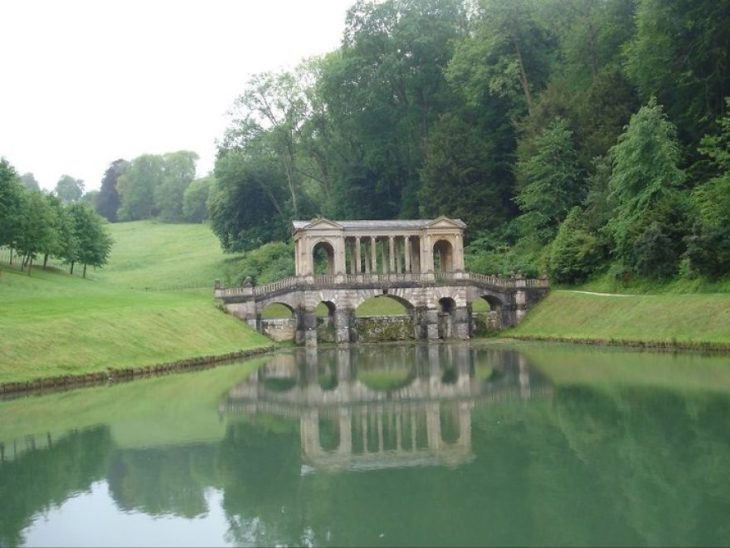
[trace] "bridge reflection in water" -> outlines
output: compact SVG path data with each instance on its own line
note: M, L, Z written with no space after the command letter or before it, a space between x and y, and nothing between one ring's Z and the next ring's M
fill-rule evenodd
M529 368L524 357L514 351L501 349L478 349L465 345L415 345L386 347L375 347L336 348L317 351L316 347L279 355L229 392L219 409L226 415L275 415L299 420L302 455L302 474L314 472L359 471L400 467L438 465L456 467L474 459L471 444L471 415L476 405L551 396L552 388L539 373Z

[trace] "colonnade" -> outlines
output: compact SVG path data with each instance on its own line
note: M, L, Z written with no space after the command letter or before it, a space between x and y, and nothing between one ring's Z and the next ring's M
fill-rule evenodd
M356 236L345 238L346 260L346 270L348 274L405 273L417 274L421 272L420 257L420 248L421 242L419 236Z

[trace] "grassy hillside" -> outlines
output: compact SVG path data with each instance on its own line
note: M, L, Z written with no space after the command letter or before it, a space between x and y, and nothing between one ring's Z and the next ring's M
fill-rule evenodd
M697 346L705 343L730 346L730 294L718 293L639 295L603 295L564 290L554 290L539 305L529 312L523 323L509 332L507 336L524 337L536 337L602 341L678 343L687 346Z
M90 274L88 280L56 270L46 272L36 268L30 277L2 264L0 280L0 383L22 381L49 376L87 373L112 367L141 366L204 355L221 354L271 344L268 339L252 331L241 322L217 309L212 298L212 284L225 264L224 256L208 228L200 225L163 225L145 222L110 225L116 242L108 268ZM169 289L174 287L199 287L196 291L156 291L143 288Z
M90 278L124 288L175 290L183 288L203 288L212 290L213 281L223 275L226 264L235 260L235 256L224 256L218 240L207 225L195 224L167 224L150 221L108 224L114 243L109 265L90 274Z

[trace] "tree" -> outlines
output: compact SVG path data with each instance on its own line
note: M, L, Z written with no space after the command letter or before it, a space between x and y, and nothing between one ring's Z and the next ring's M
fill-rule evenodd
M546 242L552 239L560 223L574 206L582 202L586 192L582 183L573 142L573 135L563 119L555 119L536 141L536 153L531 157L522 159L517 166L518 178L525 182L516 199L530 226L538 233L540 239Z
M155 205L161 220L168 222L182 221L183 217L183 198L185 191L195 177L195 164L198 159L198 155L190 151L180 151L163 155L163 175L159 185L154 188Z
M240 151L231 151L218 158L215 169L215 178L217 182L212 191L208 202L211 226L212 230L218 237L224 250L230 252L235 251L250 250L268 242L286 239L289 218L283 206L287 196L285 177L281 171L281 164L272 159L252 158Z
M516 112L532 113L534 94L546 85L552 63L551 58L556 47L554 38L538 18L537 3L533 0L514 0L507 2L499 0L482 0L479 5L478 17L475 22L476 28L471 37L461 42L448 67L450 81L461 83L465 94L473 105L481 104L485 94L507 97L512 101Z
M66 204L71 203L78 202L81 198L84 192L84 182L67 175L63 175L59 180L54 191L61 201Z
M445 114L432 129L427 142L424 166L421 172L422 185L419 195L422 215L434 217L442 214L463 219L475 231L497 227L506 220L509 209L507 205L511 189L505 187L495 164L492 143L473 125L454 115Z
M644 102L655 96L665 107L670 117L679 126L679 136L684 143L697 143L714 119L724 111L724 98L730 94L730 0L640 0L637 7L635 36L626 49L625 64L627 75L637 86Z
M662 107L653 99L632 116L628 127L611 150L612 170L609 181L610 199L616 204L614 212L608 224L608 229L613 238L615 255L627 266L642 274L656 273L658 277L665 277L674 270L684 249L682 239L687 230L686 205L688 201L678 190L685 179L685 174L679 167L680 154L675 127L667 120ZM666 243L667 250L660 249Z
M20 178L23 184L27 190L32 191L40 191L40 187L39 184L32 173L28 172L23 174Z
M98 215L87 205L78 203L69 206L68 213L72 224L76 247L72 256L66 258L71 265L70 271L72 274L74 265L77 261L83 264L83 275L85 279L87 266L102 267L108 260L113 241L104 226L102 218Z
M551 246L548 265L548 271L552 279L559 283L579 283L583 281L590 275L600 259L600 248L596 237L588 231L583 219L584 213L579 206L571 210L566 218L561 224L556 237Z
M198 223L202 222L208 218L208 208L207 204L211 189L215 182L214 177L210 176L193 181L186 189L183 198L183 214L184 218L187 222Z
M117 184L120 176L123 174L129 163L125 160L120 159L113 161L107 169L103 177L100 190L96 200L96 212L110 222L117 222L117 215L120 205L120 198L117 189Z
M162 185L164 176L164 160L161 156L146 154L132 160L117 180L117 189L120 199L120 207L118 211L118 219L122 221L128 221L148 219L157 215L158 211L155 200L155 189Z
M15 247L23 259L21 269L27 266L29 275L31 274L32 262L37 254L56 247L58 235L55 229L57 222L55 214L44 195L38 192L23 192L20 204L20 212Z
M0 246L8 246L11 252L10 261L12 264L12 253L18 237L23 200L24 190L15 170L4 158L0 158Z

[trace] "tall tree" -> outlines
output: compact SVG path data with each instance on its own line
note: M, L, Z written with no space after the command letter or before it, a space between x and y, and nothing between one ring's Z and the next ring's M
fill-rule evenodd
M655 96L666 107L669 117L678 125L680 138L685 143L696 144L714 119L723 112L725 96L730 95L730 0L639 0L636 17L636 34L626 51L626 72L639 89L644 102Z
M117 191L120 197L120 207L118 211L118 219L122 221L128 221L148 219L157 215L158 211L155 201L155 189L161 186L164 178L164 161L162 157L157 155L146 154L132 160L119 177L117 183Z
M35 178L33 174L29 172L27 172L20 176L20 178L26 189L32 191L40 191L40 186L38 182Z
M84 192L84 183L81 179L76 179L68 175L63 175L59 180L56 185L54 192L62 202L67 204L77 202L80 200Z
M183 221L183 197L186 189L195 178L195 166L198 156L195 152L187 151L179 151L172 153L168 153L163 156L163 167L164 173L160 184L154 190L156 206L160 219L167 222Z
M13 249L18 236L18 231L20 222L19 217L21 213L23 197L24 192L16 171L5 158L0 158L0 246L8 246Z
M528 223L538 234L540 239L547 242L554 236L560 223L574 206L582 202L585 192L581 175L578 168L572 133L564 120L557 118L536 141L536 153L531 157L522 159L517 166L524 184L516 199L529 222Z
M183 198L183 213L184 217L187 222L198 223L202 222L208 218L208 208L207 204L211 189L216 184L214 177L210 176L193 181L186 189Z
M32 263L38 253L54 248L57 244L58 234L56 230L57 221L55 214L44 195L38 192L24 192L20 206L19 222L15 246L18 252L23 258L22 268L27 266L29 276L31 273Z
M103 219L98 215L87 205L78 203L69 206L68 212L72 225L77 247L73 256L67 259L71 264L71 273L76 262L83 264L83 277L86 277L87 266L100 267L107 263L113 242L103 223Z
M614 239L614 254L628 267L643 275L658 277L667 277L675 272L680 257L684 250L683 237L688 231L686 214L684 207L688 200L680 194L680 187L685 180L685 173L679 168L680 151L675 128L668 120L661 106L653 99L632 116L625 132L620 136L617 144L611 149L612 171L609 181L610 199L615 205L614 213L607 226Z
M117 189L117 184L120 177L128 165L127 161L123 159L113 161L107 169L103 177L100 190L96 200L96 212L110 222L117 222L117 215L120 205L120 198Z

